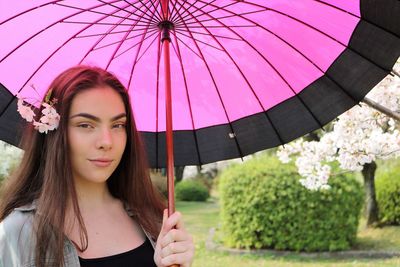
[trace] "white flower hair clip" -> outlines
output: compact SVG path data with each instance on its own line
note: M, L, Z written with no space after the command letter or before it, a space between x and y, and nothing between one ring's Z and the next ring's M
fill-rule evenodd
M50 100L52 91L50 89L45 98L45 101L40 104L44 107L42 110L42 115L38 121L34 121L35 113L32 109L33 105L28 103L18 94L17 95L18 100L17 105L18 109L17 110L23 119L24 119L28 122L33 122L35 129L42 133L46 133L46 134L50 131L57 129L60 121L60 116L57 112L54 106L57 102L57 99ZM32 88L35 89L33 85L32 84Z

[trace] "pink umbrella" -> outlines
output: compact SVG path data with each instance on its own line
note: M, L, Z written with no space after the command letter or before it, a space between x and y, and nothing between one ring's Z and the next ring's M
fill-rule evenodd
M173 165L199 165L219 160L245 156L260 150L280 145L321 127L363 99L368 92L389 73L400 54L400 1L390 0L242 0L142 0L122 1L118 0L12 1L1 0L0 27L0 123L0 138L12 144L17 144L19 139L18 126L21 122L16 114L15 94L19 93L26 98L40 98L30 88L33 83L41 95L56 75L67 68L77 64L97 65L114 73L124 82L130 93L138 128L144 136L151 166L160 168L168 165L170 185L169 200L173 202Z

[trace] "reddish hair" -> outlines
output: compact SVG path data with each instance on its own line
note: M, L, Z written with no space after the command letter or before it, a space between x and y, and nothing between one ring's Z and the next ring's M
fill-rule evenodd
M25 152L20 165L16 172L9 178L3 189L2 198L0 202L0 221L4 220L15 208L37 201L37 211L35 215L35 226L37 239L36 248L36 265L40 267L46 265L46 254L50 252L56 260L55 266L63 266L64 229L67 201L71 199L74 213L79 223L82 248L78 247L82 252L86 249L88 244L88 237L79 208L71 170L67 133L68 121L71 104L75 96L81 92L96 87L108 86L118 92L122 99L125 107L127 118L127 143L121 160L117 168L109 178L107 184L111 194L127 204L132 210L135 219L155 239L160 231L162 216L162 212L165 207L165 203L160 193L152 186L147 159L140 134L137 130L134 119L129 96L127 90L114 75L100 68L85 66L76 66L61 73L50 85L51 97L57 99L56 109L60 116L60 123L57 130L42 134L35 130L30 123L27 127L22 142Z

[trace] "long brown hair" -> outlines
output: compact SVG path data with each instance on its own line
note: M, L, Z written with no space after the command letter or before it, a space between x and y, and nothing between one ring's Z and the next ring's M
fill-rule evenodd
M162 214L165 204L160 194L153 186L151 182L147 160L139 132L137 131L131 107L130 99L126 89L114 75L100 68L85 66L76 66L65 71L58 76L49 87L48 93L51 89L51 99L57 99L56 109L60 116L60 123L58 129L44 134L40 133L29 123L22 139L22 146L25 151L20 165L4 186L0 203L0 222L6 218L15 208L35 202L38 206L35 214L36 243L35 256L36 265L40 267L47 266L46 257L50 254L55 261L55 266L63 266L64 230L67 202L71 200L73 211L77 219L80 230L81 251L86 250L88 243L88 235L80 212L73 180L69 155L67 132L69 113L72 101L78 93L95 87L108 86L115 90L119 93L124 103L127 117L127 143L121 161L116 169L107 181L108 188L113 196L128 204L139 224L156 239L160 229Z

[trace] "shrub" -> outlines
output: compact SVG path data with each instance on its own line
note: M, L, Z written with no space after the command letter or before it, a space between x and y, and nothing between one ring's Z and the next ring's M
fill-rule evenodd
M223 172L220 177L221 215L222 240L226 246L240 248L269 248L281 250L310 251L332 251L348 249L355 240L363 200L363 192L362 187L355 179L352 174L342 174L330 178L331 190L315 191L310 191L303 187L298 181L300 177L294 164L281 164L277 158L270 156L263 156L249 160L242 164L232 166Z
M376 184L376 195L379 208L379 217L381 222L385 224L400 225L400 164L383 172L377 173Z
M210 195L206 186L200 182L195 180L184 180L176 184L175 189L175 195L177 200L190 201L206 201Z
M166 179L166 177L162 175L162 173L155 171L151 171L150 174L153 185L157 188L160 193L166 198L168 198L167 177Z

